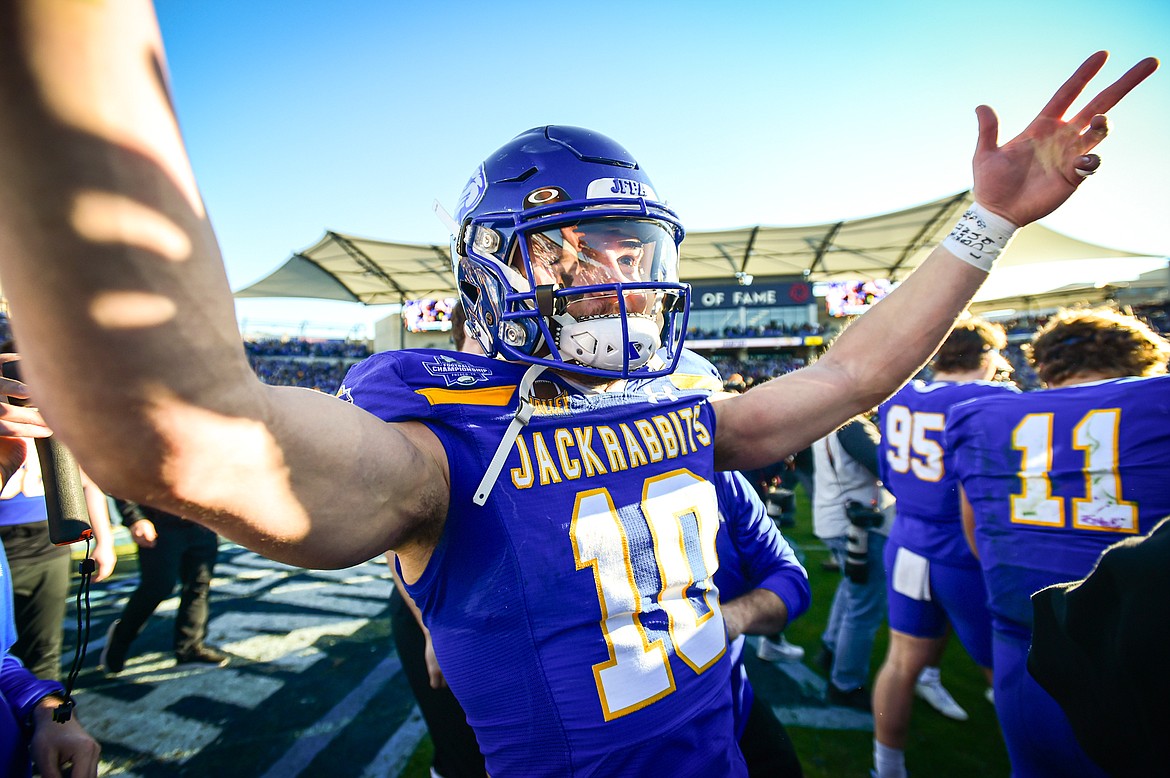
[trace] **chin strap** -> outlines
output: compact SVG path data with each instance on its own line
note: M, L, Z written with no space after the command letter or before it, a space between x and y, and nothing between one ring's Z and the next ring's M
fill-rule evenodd
M519 403L512 420L504 434L473 498L475 504L481 506L485 504L501 472L508 454L521 430L528 422L534 412L534 408L529 399L534 382L548 366L533 364L524 374L518 388Z

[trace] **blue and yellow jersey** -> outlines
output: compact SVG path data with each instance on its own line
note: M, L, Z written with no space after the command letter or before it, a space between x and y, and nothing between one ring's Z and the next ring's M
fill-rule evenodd
M978 563L968 548L961 529L958 484L954 471L954 453L942 444L948 410L955 404L980 396L1019 392L1008 384L977 381L961 383L911 381L878 408L880 434L879 465L883 482L896 499L897 520L891 529L890 538L908 549L931 559L955 565L975 567Z
M1170 513L1170 489L1166 488L1167 455L1170 450L1170 376L1110 380L1018 395L977 399L952 407L945 436L956 457L957 473L974 510L976 545L984 571L996 628L1024 638L1031 630L1030 594L1050 584L1084 578L1107 546L1131 536L1147 534L1158 520Z
M546 371L531 392L534 413L516 438L486 504L476 505L472 497L518 407L518 386L528 366L432 349L379 354L352 368L339 394L387 421L419 420L436 433L446 450L451 478L451 502L444 531L422 577L407 588L419 605L449 685L463 705L493 776L649 774L667 767L673 776L744 775L733 729L726 635L712 578L717 566L715 541L719 520L713 477L714 416L708 397L723 387L710 363L688 353L670 378L636 380L602 393L584 391Z

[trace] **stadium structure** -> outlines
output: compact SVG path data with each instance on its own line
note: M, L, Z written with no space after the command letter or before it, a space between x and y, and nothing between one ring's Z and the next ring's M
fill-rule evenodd
M753 226L725 230L689 232L681 247L680 276L694 287L687 345L711 358L721 369L769 375L803 365L820 351L845 321L863 312L921 263L972 201L971 192L965 191L919 205L875 216L797 227ZM271 274L236 292L237 297L302 297L401 306L401 312L376 324L374 351L419 346L450 347L446 312L455 293L448 245L401 243L328 231L315 244L297 252ZM1112 301L1136 309L1146 309L1160 322L1170 291L1170 270L1162 269L1130 282L1107 285L1071 285L1033 295L980 301L971 310L1008 323L1015 340L1032 323L1062 306ZM1000 265L1007 267L1083 259L1151 257L1075 239L1034 223L1020 230Z

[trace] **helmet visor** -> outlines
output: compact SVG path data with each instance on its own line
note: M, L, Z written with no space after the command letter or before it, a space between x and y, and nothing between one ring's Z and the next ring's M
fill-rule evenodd
M533 286L553 286L572 314L577 307L576 317L616 313L616 284L639 284L678 283L678 253L672 232L656 221L609 218L575 222L525 234L527 267L517 269L522 271ZM626 312L633 315L654 315L659 296L651 288L626 289ZM565 290L582 288L582 295L564 294ZM583 307L596 310L579 310Z
M518 268L534 286L552 285L559 289L617 283L646 282L678 282L678 253L672 234L660 224L652 221L621 219L603 219L562 225L542 231L529 232L526 237L529 268Z

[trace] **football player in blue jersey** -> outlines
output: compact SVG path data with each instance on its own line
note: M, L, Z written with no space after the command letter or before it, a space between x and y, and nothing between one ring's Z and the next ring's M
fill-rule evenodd
M1165 485L1167 453L1170 449L1170 376L1165 376L1170 344L1137 319L1106 309L1062 311L1036 333L1026 353L1047 389L1018 395L1002 393L969 400L950 408L944 435L962 488L964 524L983 569L992 617L995 702L1015 777L1106 775L1079 747L1063 711L1026 671L1025 663L1032 632L1032 594L1048 585L1084 578L1107 547L1123 538L1147 534L1170 510L1170 492Z
M882 436L878 454L883 483L896 497L896 515L884 553L890 635L889 650L875 681L873 699L875 729L874 762L878 778L905 778L904 754L917 678L946 645L949 624L966 650L991 681L991 626L981 570L964 538L953 452L942 445L942 435L949 408L961 401L990 394L1017 393L1015 387L990 380L1009 365L999 351L1006 346L1006 336L1001 327L973 317L960 321L931 360L931 381L911 381L877 409Z
M734 471L717 472L714 478L720 521L716 545L720 565L713 578L720 595L720 608L727 626L736 741L740 744L750 776L797 778L804 774L789 735L769 705L753 692L742 657L747 635L774 634L809 608L811 594L806 571L770 517L760 496L744 476ZM448 689L434 653L431 637L398 574L393 554L387 555L394 577L392 628L395 645L434 744L433 775L449 778L484 775L484 761L473 733L466 722L466 714ZM478 344L465 337L465 314L462 302L457 302L452 315L453 338L457 352L480 353Z
M485 357L408 350L377 355L352 370L338 399L259 383L243 354L226 277L169 100L158 24L147 0L97 5L47 0L10 0L0 30L0 166L1 272L40 404L95 481L116 494L192 517L268 557L307 567L344 567L395 549L403 578L429 626L445 678L463 705L494 775L643 774L669 766L676 776L744 775L745 767L733 734L726 631L711 578L717 566L714 472L778 461L886 398L927 360L970 300L1015 230L1054 211L1101 163L1092 150L1107 136L1106 112L1158 66L1145 59L1067 118L1063 116L1107 59L1100 51L1082 64L1020 136L1000 146L995 113L979 106L973 205L948 238L896 291L856 322L816 364L722 403L709 401L721 386L711 365L681 348L690 290L677 276L682 227L631 153L601 134L571 127L536 127L487 157L464 190L454 222L453 265L471 329ZM0 418L9 435L29 431L30 416Z

